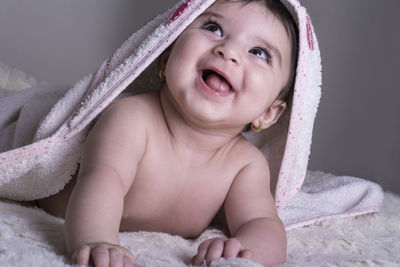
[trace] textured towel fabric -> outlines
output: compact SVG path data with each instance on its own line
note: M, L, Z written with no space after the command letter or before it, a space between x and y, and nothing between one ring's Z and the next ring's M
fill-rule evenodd
M146 88L156 89L161 87L158 77L158 57L180 34L192 21L214 2L214 0L182 0L172 8L150 22L132 36L92 74L85 77L71 88L65 87L39 86L21 93L0 99L0 197L18 200L32 200L48 196L61 190L75 171L80 156L82 144L93 119L124 91L137 93ZM372 197L373 201L359 201L359 205L348 205L345 199L337 203L336 196L342 192L333 190L325 194L308 194L314 191L331 189L315 184L310 184L305 195L294 198L304 182L310 150L313 124L320 97L321 67L319 49L311 21L305 10L297 0L284 0L294 15L299 25L299 55L292 104L281 123L275 125L259 134L250 134L246 136L263 151L271 166L271 177L276 205L281 215L286 213L286 206L292 215L284 215L288 218L286 226L290 227L329 217L357 214L352 208L366 212L374 212L382 199L382 193L377 185L366 192L363 187L352 187L352 194L369 198L369 194L380 197ZM323 202L337 204L335 208L324 209ZM306 213L292 207L300 207L317 209ZM342 187L352 184L351 181L332 183ZM309 206L310 198L322 205ZM350 193L349 203L355 202Z
M378 211L379 207L383 200L383 192L378 184L355 177L343 176L337 176L320 172L314 172L308 171L302 189L296 194L290 203L284 209L280 210L279 215L288 230L336 217L336 218L360 215L376 211Z

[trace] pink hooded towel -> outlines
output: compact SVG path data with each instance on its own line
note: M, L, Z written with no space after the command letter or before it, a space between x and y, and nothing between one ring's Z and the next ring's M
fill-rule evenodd
M62 189L76 170L84 140L93 121L116 97L123 97L125 93L139 93L149 88L156 89L161 87L161 82L158 77L160 55L181 33L193 20L212 4L216 0L181 0L171 9L155 18L134 34L92 74L85 77L71 88L48 86L40 86L0 99L0 197L16 200L34 200L54 194ZM351 177L339 177L318 172L307 172L307 165L310 152L313 125L320 97L321 73L321 61L319 47L311 21L305 10L297 0L282 0L297 20L299 31L299 47L298 62L292 104L283 121L260 133L246 135L265 155L271 167L272 188L277 209L287 229L304 225L328 218L362 214L376 211L382 201L383 195L379 186L371 182Z

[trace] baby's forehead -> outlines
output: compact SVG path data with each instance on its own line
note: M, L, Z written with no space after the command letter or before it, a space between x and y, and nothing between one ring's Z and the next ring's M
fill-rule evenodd
M270 12L272 11L270 7L269 1L265 0L217 0L208 8L211 8L218 5L222 6L231 5L237 5L243 8L254 5L257 6L256 12L257 11L266 12L264 11ZM278 1L280 0L276 0L274 1Z
M284 25L279 17L270 9L265 1L251 0L217 0L203 13L216 13L219 15L226 17L234 17L240 21L256 20L258 24L266 24L272 19L275 23Z
M271 11L269 7L263 1L253 0L255 1L249 0L216 0L211 6L206 9L208 10L218 8L222 8L221 12L224 13L228 13L230 12L228 7L230 6L234 6L239 7L238 10L247 11L246 7L250 6L257 5L258 8L252 11L265 12L269 12Z

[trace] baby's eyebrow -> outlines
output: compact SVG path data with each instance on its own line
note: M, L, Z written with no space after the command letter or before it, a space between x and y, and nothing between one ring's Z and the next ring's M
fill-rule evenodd
M224 16L222 14L213 12L211 11L206 11L203 13L198 17L211 16L217 17L219 18L223 18Z

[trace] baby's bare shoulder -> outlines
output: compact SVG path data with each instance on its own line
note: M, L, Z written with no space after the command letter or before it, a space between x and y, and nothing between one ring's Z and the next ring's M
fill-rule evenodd
M232 154L238 156L241 161L242 161L244 165L253 164L258 164L264 166L266 165L268 168L268 163L263 153L254 145L248 140L242 136L240 135L235 143L233 147L231 155Z
M147 93L138 95L122 98L111 104L100 116L99 120L100 124L104 125L107 129L112 131L112 128L118 129L118 135L131 132L133 133L139 130L145 130L149 128L150 124L154 122L159 116L157 111L160 107L158 95L157 93Z
M90 132L85 142L85 150L84 155L86 159L85 163L88 168L94 168L105 165L112 166L126 177L131 177L127 173L131 172L130 166L134 165L133 162L138 162L142 157L145 151L145 146L147 138L147 125L151 120L152 114L148 112L156 97L156 94L149 94L123 98L116 101L108 107L101 115Z
M135 147L134 141L135 142L143 143L143 139L146 138L148 125L152 120L155 115L153 110L156 105L157 96L155 93L128 97L120 99L111 104L100 116L94 127L91 131L89 136L89 140L93 140L92 144L96 145L109 143L111 144L120 143L126 145L121 145L121 147Z
M155 108L159 106L159 97L157 92L153 92L151 93L147 93L123 98L116 101L108 107L105 113L110 113L115 116L121 116L125 119L137 119L142 118L147 119L148 117L153 115Z

